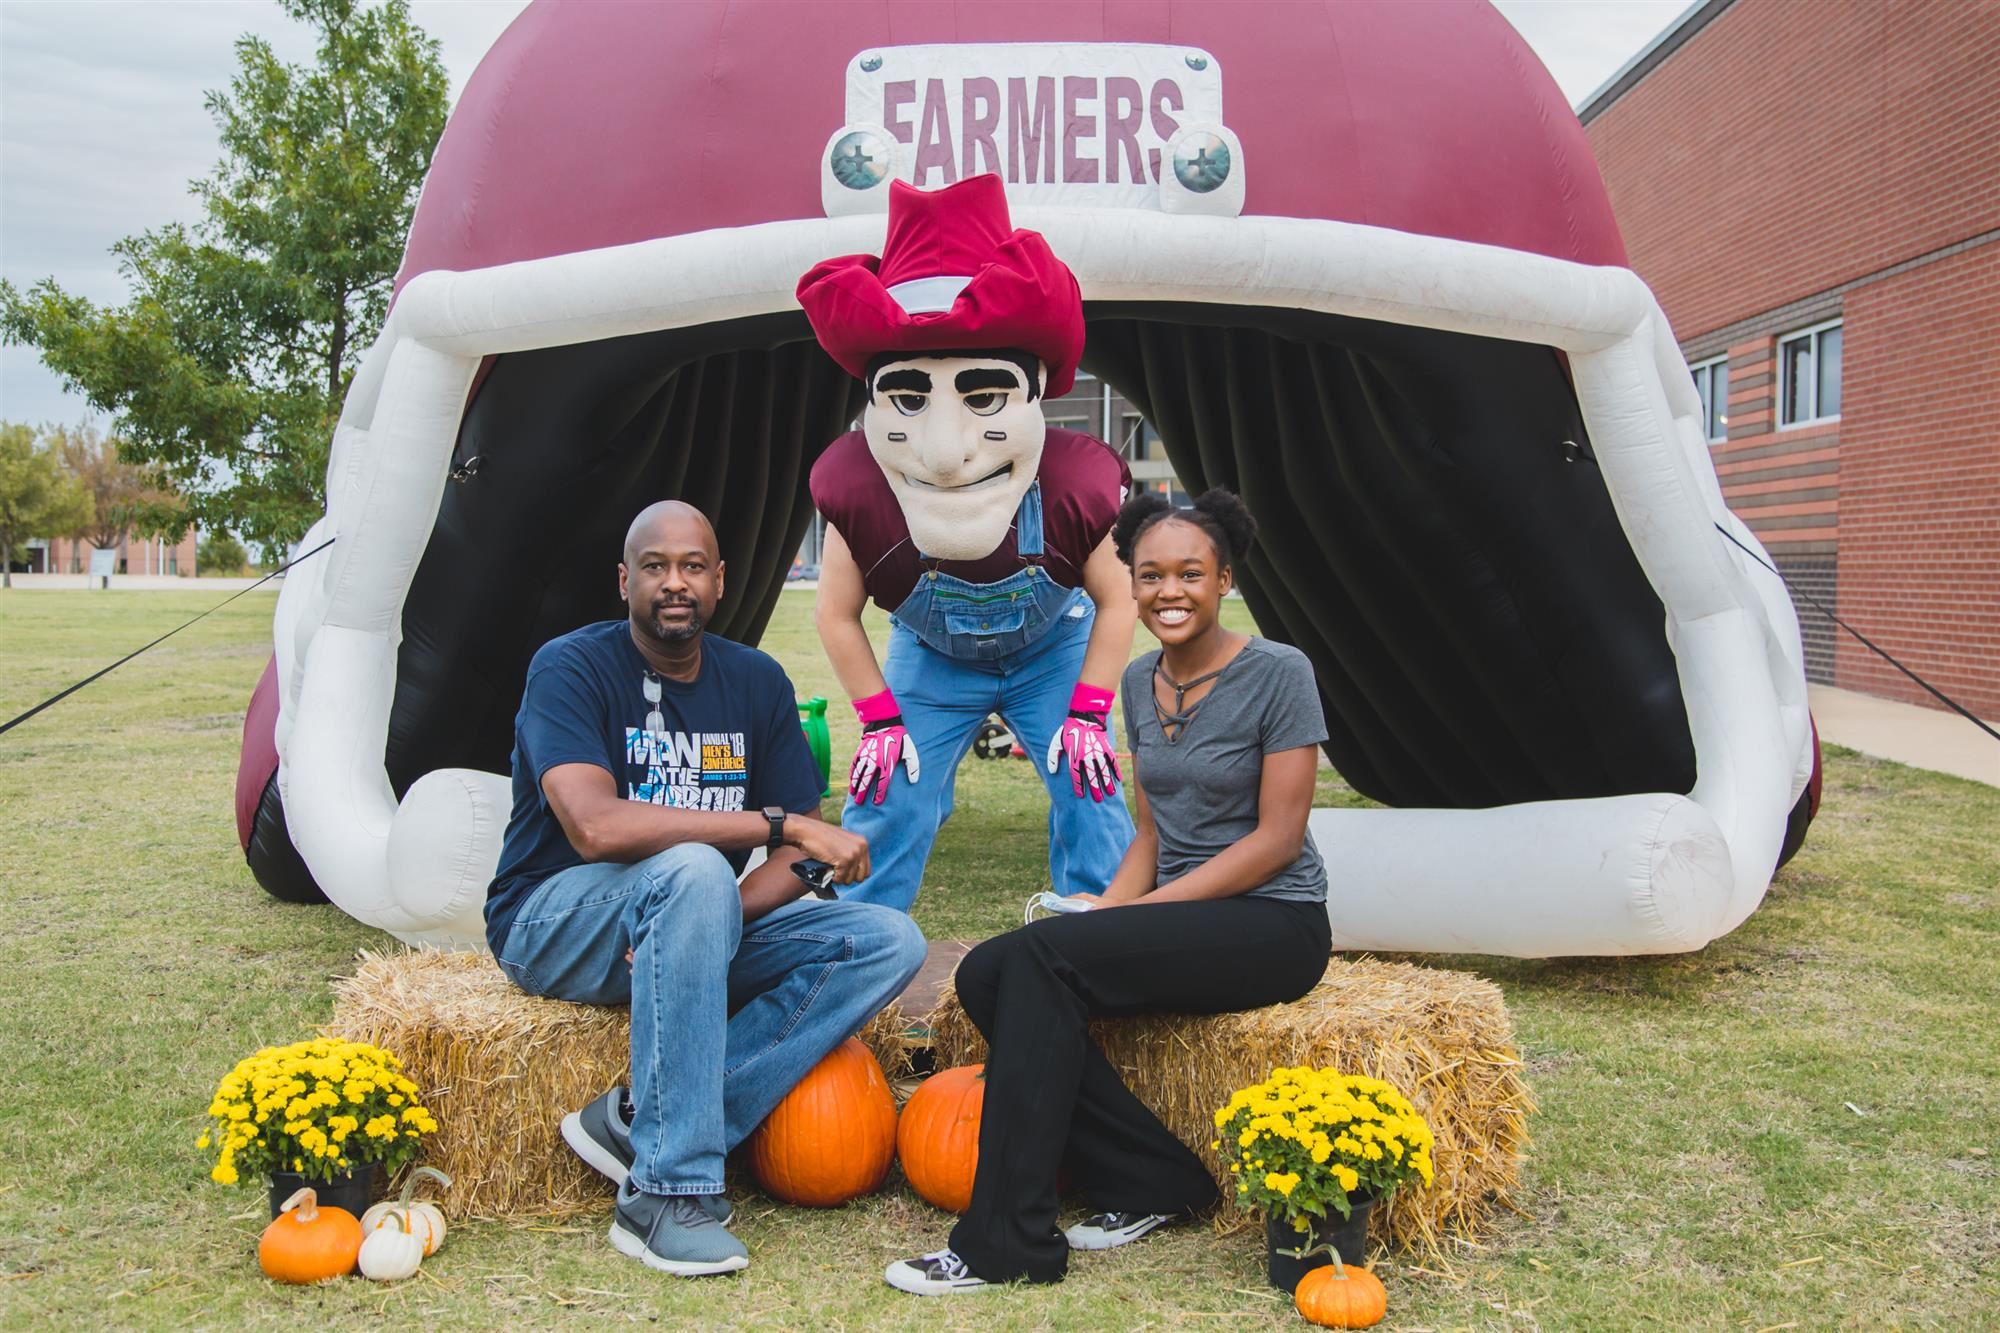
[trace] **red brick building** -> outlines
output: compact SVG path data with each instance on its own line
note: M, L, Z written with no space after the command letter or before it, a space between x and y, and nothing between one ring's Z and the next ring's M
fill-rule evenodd
M191 529L178 544L127 533L115 546L116 558L115 573L136 575L159 575L192 577L196 572L197 536ZM26 566L19 572L70 574L88 574L96 547L87 539L65 537L33 540L28 543Z
M1974 0L1711 0L1681 19L1580 109L1635 268L1661 300L1709 408L1711 449L1726 496L1794 583L1979 716L2000 719L2000 4ZM1800 600L1811 680L1929 705L1932 698Z

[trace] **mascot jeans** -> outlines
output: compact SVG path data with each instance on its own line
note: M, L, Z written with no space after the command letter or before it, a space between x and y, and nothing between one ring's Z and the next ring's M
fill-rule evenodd
M1042 637L1014 653L987 663L956 658L930 648L900 622L894 623L883 672L920 756L920 778L912 784L899 768L881 805L848 803L841 826L868 839L872 872L864 882L841 891L842 899L873 903L908 911L915 900L937 832L952 814L956 771L988 715L999 713L1049 791L1049 868L1055 893L1101 892L1108 884L1136 832L1122 795L1101 801L1075 795L1066 759L1050 775L1044 766L1047 748L1067 717L1070 698L1082 667L1096 611L1088 599L1080 598Z
M519 910L497 961L503 972L527 992L586 1004L631 1006L632 1184L641 1191L659 1194L708 1194L723 1191L724 1154L743 1140L814 1065L900 993L926 958L922 934L904 914L862 904L800 900L745 924L735 873L722 855L707 845L681 845L634 864L594 863L560 871L540 884Z
M1203 902L1143 904L1047 918L981 943L962 959L954 980L965 1013L989 1042L975 1181L970 1207L951 1233L950 1247L987 1281L1055 1281L1065 1273L1069 1249L1057 1227L1057 1169L1064 1167L1092 1210L1176 1216L1214 1203L1218 1191L1204 1163L1137 1099L1087 1032L1090 1019L1164 1012L1203 1014L1243 1010L1296 1000L1321 980L1330 957L1330 924L1324 903L1237 897Z

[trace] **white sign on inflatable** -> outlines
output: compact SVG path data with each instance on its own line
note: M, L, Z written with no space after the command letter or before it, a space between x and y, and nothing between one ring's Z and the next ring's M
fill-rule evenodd
M826 167L830 213L879 211L878 188L891 175L931 190L986 171L999 174L1016 204L1160 209L1164 177L1197 195L1213 192L1234 176L1240 191L1240 148L1222 127L1221 69L1212 55L1192 47L1133 44L1047 44L1019 43L884 47L861 52L847 63L845 124L830 143Z

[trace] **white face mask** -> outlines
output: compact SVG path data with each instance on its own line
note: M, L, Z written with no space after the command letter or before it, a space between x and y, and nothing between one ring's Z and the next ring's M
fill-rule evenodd
M863 427L871 452L889 480L919 551L942 559L973 560L989 555L1002 543L1019 503L1036 476L1047 432L1039 397L1030 399L1021 368L1010 360L973 357L916 357L885 364L874 372L872 398L863 415ZM1037 366L1040 379L1046 381L1046 368Z

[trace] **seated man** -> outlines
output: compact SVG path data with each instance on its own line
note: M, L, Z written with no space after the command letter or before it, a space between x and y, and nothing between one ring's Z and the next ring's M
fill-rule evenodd
M632 521L618 575L630 618L590 625L545 644L532 661L516 726L513 811L487 906L488 939L501 969L525 991L581 1003L631 1006L631 1097L619 1086L562 1122L563 1137L591 1166L620 1183L610 1237L614 1248L661 1271L690 1276L745 1268L748 1251L726 1228L731 1213L723 1194L723 1159L826 1053L899 995L926 956L923 936L904 913L858 903L798 901L806 887L790 867L804 855L830 864L835 882L854 883L869 873L867 842L819 819L820 781L796 718L794 690L780 665L758 650L702 633L724 590L716 537L704 515L683 503L658 502ZM738 883L737 875L754 847L768 847L768 859Z

